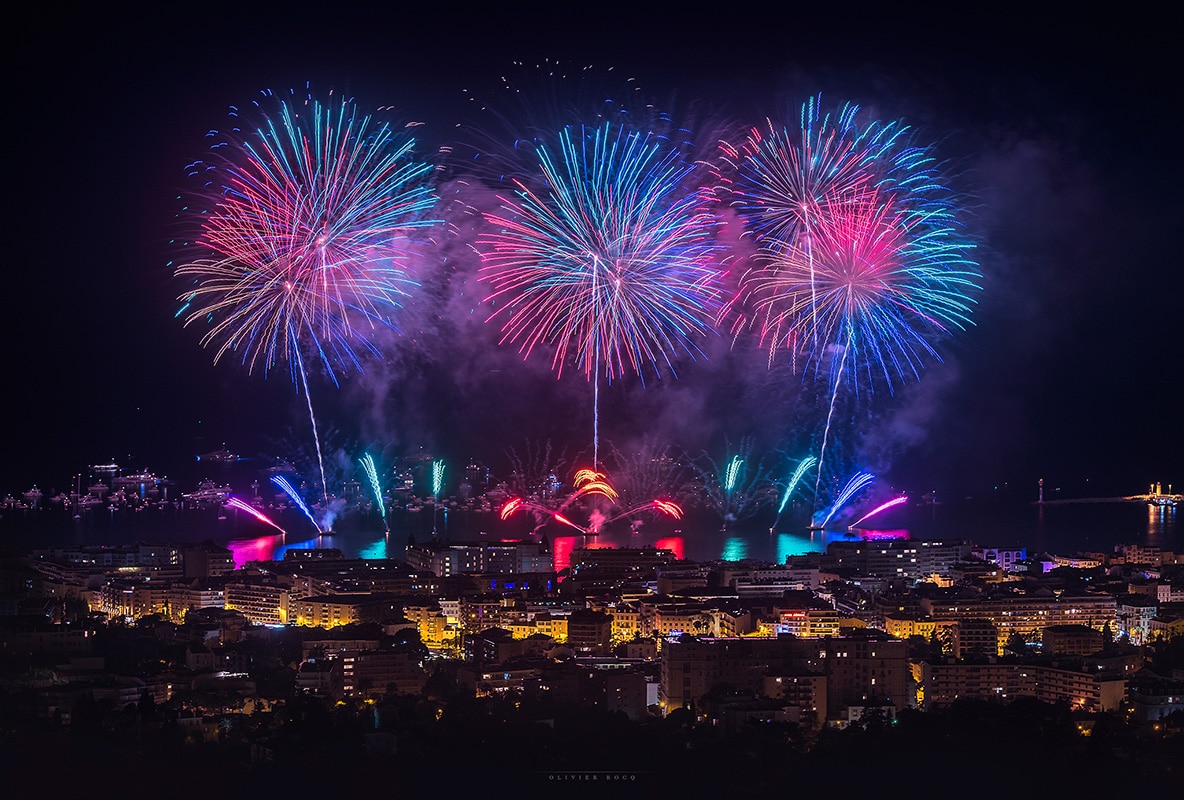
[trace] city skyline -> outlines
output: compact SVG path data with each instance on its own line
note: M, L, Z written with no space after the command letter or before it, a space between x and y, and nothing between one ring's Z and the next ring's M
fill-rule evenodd
M625 73L677 115L758 125L766 116L785 115L815 95L909 124L940 158L976 242L983 287L971 327L942 346L943 359L891 394L880 390L859 413L859 444L842 457L904 489L979 494L1002 482L1030 486L1038 476L1076 492L1135 493L1154 481L1184 483L1178 391L1178 273L1167 245L1181 208L1157 105L1172 94L1166 53L1132 29L1107 31L1082 19L1055 27L923 23L903 45L890 39L903 19L820 41L803 35L774 49L774 35L750 27L711 58L687 44L695 27L639 13L631 25L587 24L579 37L560 40L524 22L448 27L408 18L425 33L384 49L381 18L320 48L291 47L287 24L269 31L265 17L245 16L232 31L195 37L162 19L72 20L53 30L38 58L21 66L20 100L41 122L19 132L18 186L31 229L18 235L17 270L2 313L14 354L1 492L58 487L89 464L113 460L128 468L160 471L222 446L244 455L287 457L312 441L305 401L281 367L265 380L229 359L217 364L180 320L170 262L178 258L175 197L184 190L184 167L204 154L203 134L225 123L227 110L268 90L344 91L364 108L396 107L396 117L422 122L422 155L462 143L455 127L472 118L470 97L493 97L515 61L595 65L612 82ZM454 462L504 460L506 448L544 439L586 454L594 444L590 385L579 373L556 376L547 363L498 346L471 286L438 277L476 274L462 247L444 245L431 254L425 294L408 303L417 325L364 372L333 382L314 374L310 390L329 450L339 449L350 464L375 445L392 454L426 450ZM817 402L801 379L769 368L763 349L721 335L704 345L705 358L681 363L678 375L645 384L625 378L600 388L600 436L623 449L644 438L722 459L746 437L760 436L758 451L786 451L818 436ZM455 159L446 162L444 186L466 175Z

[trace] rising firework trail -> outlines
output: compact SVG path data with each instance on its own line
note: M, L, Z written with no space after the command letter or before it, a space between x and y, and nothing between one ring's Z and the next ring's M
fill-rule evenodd
M319 535L324 533L298 491L291 484L287 479L282 476L277 475L271 477L271 481L285 493L297 506L313 524Z
M823 529L840 509L848 503L856 494L874 481L874 476L869 473L859 472L852 477L840 492L831 506L826 512L821 522L813 527Z
M287 533L280 526L249 504L237 497L229 497L225 505L245 512L262 522L277 529L282 533Z
M479 239L483 262L481 278L493 287L486 301L495 307L488 319L502 321L502 343L514 343L526 359L538 347L551 348L551 366L560 378L570 362L593 384L593 469L599 469L599 383L602 376L609 381L628 375L675 373L675 359L702 355L696 342L712 332L721 297L712 193L693 187L698 180L698 167L685 162L665 138L606 122L598 127L567 126L550 142L539 143L534 152L540 176L519 176L514 194L500 196L501 209L484 217L491 230Z
M858 526L866 520L890 508L904 504L908 500L907 496L903 495L892 500L886 502L875 508L867 513L849 527L854 528Z
M361 368L363 354L377 354L374 333L393 326L392 316L415 283L408 273L412 233L433 223L426 216L436 199L427 179L433 167L412 157L415 140L359 111L351 100L334 99L324 104L312 98L265 96L243 115L234 109L228 131L208 134L213 141L208 160L191 163L187 171L201 185L183 211L197 231L174 275L187 283L179 313L186 326L197 323L209 326L199 341L213 350L215 363L232 353L251 372L268 372L277 362L287 362L294 381L308 401L325 499L328 495L316 421L313 415L304 352L319 362L336 385L338 372Z
M367 453L359 460L365 472L373 495L381 513L385 528L389 533L389 527L386 516L386 506L375 462L371 455Z

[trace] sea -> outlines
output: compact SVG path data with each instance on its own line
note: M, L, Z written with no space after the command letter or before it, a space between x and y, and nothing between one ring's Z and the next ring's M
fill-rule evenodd
M504 521L495 512L428 504L417 510L394 509L387 514L365 507L338 514L331 524L322 524L296 507L262 509L270 523L233 508L186 509L173 504L147 505L137 509L96 507L77 515L60 507L0 509L0 547L9 552L58 547L211 542L230 548L239 567L250 561L282 560L290 550L335 549L347 558L403 559L408 543L432 540L460 542L548 539L558 571L565 568L574 549L592 547L636 548L650 546L672 550L678 558L696 561L759 561L783 564L787 557L825 551L831 542L890 538L931 541L967 541L983 547L1026 549L1029 556L1112 552L1120 545L1137 544L1174 552L1184 551L1184 530L1179 523L1180 508L1152 506L1145 502L1118 499L1040 503L995 499L968 499L951 502L918 502L895 506L856 527L841 523L820 531L809 526L810 508L791 507L775 518L771 513L725 526L708 512L677 519L636 516L593 534L569 527L521 512Z

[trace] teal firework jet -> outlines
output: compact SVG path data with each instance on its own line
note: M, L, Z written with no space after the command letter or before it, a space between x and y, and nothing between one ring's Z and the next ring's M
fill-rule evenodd
M791 477L783 494L778 510L779 515L783 511L794 491L803 477L806 471L810 469L817 461L816 457L810 456L800 462Z
M376 466L374 460L371 455L366 453L360 461L367 476L372 491L381 513L385 526L386 522L386 509L380 482Z

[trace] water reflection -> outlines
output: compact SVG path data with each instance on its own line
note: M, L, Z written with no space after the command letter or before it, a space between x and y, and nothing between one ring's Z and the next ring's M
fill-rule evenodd
M681 560L686 559L685 548L685 540L681 537L672 537L657 539L654 546L659 549L666 549L671 551L676 559Z
M1158 539L1173 536L1176 529L1176 520L1177 506L1148 504L1148 514L1147 531L1149 538Z
M768 527L722 532L710 526L691 526L675 529L650 526L637 529L608 529L596 536L555 529L564 535L549 536L555 571L570 568L572 551L578 548L631 548L652 547L671 550L677 559L700 561L755 560L783 564L790 557L825 552L830 543L892 539L935 539L966 538L983 546L1017 547L1069 554L1081 550L1110 550L1118 543L1150 543L1170 550L1183 548L1177 510L1170 507L1135 508L1128 504L1039 507L944 507L937 522L930 521L931 508L915 509L906 527L878 529L782 530L771 532ZM348 558L404 558L409 529L395 525L390 533L378 527L340 531L292 542L293 534L264 536L231 540L236 567L251 561L282 560L288 550L336 547ZM492 526L488 531L475 528L470 536L454 532L455 541L501 540ZM430 536L430 527L426 536L414 530L417 540ZM530 533L523 533L521 539L535 539Z
M231 551L236 570L240 568L253 561L282 561L288 551L299 550L325 549L334 547L333 537L326 535L288 544L284 534L262 536L252 539L230 540L226 547Z
M360 559L371 560L380 560L393 557L388 554L388 536L385 534L360 550L358 555Z
M227 547L231 551L235 569L241 569L247 564L253 561L268 561L275 560L275 552L284 545L285 534L277 534L257 537L253 539L235 540L228 542Z
M781 533L777 535L774 557L764 560L773 560L777 563L785 563L789 557L806 555L812 553L823 553L832 542L868 541L883 540L909 540L909 531L902 529L879 530L865 529L857 532L825 530L812 530L802 534Z
M554 568L557 573L570 568L572 552L577 549L600 549L652 547L671 551L676 559L681 560L686 559L686 545L683 537L677 536L656 538L651 541L635 537L620 537L600 535L590 536L581 535L577 536L558 536L551 540L551 549Z
M909 532L905 529L848 531L817 531L771 534L766 531L734 532L725 537L712 533L689 537L684 535L664 536L642 536L628 533L616 534L557 536L550 541L554 568L557 572L570 568L572 552L577 549L634 548L650 547L671 551L677 560L690 559L700 561L731 561L756 560L784 564L789 557L824 552L831 542L888 539L909 539ZM346 558L377 559L405 557L405 548L391 544L391 537L400 535L367 531L348 534L325 534L308 539L289 543L283 535L268 535L250 539L231 540L228 545L237 569L252 561L282 561L288 551L333 548L341 549Z
M741 561L747 559L748 549L748 544L746 540L737 536L732 536L725 541L721 555L721 559L725 561Z

